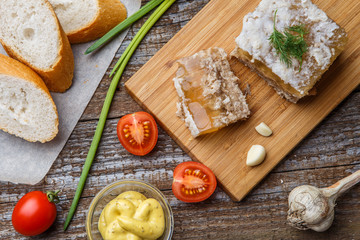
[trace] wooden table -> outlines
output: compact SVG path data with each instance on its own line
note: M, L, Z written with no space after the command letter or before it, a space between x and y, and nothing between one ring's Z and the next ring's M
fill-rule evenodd
M360 239L360 185L355 187L339 199L336 207L334 225L326 232L300 231L292 228L286 224L287 206L287 196L294 187L304 184L310 184L320 187L328 186L360 168L360 91L359 87L345 100L270 173L242 202L233 202L219 187L210 199L198 204L188 204L178 201L172 193L171 188L173 169L181 162L191 160L163 130L159 128L159 138L156 148L146 157L137 157L130 154L120 145L116 133L116 125L120 117L126 114L142 110L131 98L124 89L123 84L168 41L209 1L205 0L178 0L154 27L143 41L129 63L116 93L97 154L75 216L69 228L65 233L62 229L65 217L68 212L95 129L110 80L109 73L116 62L144 21L140 21L133 26L100 84L90 103L63 150L45 178L35 186L0 182L0 239L20 239L24 237L16 233L12 227L11 220L12 211L16 203L25 193L35 190L44 190L61 189L61 203L57 205L58 216L54 225L45 233L32 239L86 239L85 222L88 207L95 194L106 185L120 179L129 178L141 179L157 186L165 195L169 201L174 212L175 226L173 239Z

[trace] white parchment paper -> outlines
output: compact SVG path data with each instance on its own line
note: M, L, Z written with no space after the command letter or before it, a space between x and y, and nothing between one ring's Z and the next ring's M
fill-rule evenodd
M116 53L127 33L126 31L113 40L99 51L89 55L84 55L85 50L94 42L72 45L75 63L75 69L73 83L70 89L64 93L51 93L58 110L59 120L59 133L53 140L47 143L31 143L22 139L6 133L0 130L0 181L8 181L18 183L35 184L42 180L47 173L61 151L85 109ZM122 0L128 11L129 17L141 7L141 0ZM0 52L5 53L1 46Z

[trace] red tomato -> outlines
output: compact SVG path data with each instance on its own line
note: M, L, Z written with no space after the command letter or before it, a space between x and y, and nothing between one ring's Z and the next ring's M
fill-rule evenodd
M216 178L213 172L209 168L204 165L200 163L194 162L185 162L180 164L175 168L174 173L173 179L172 190L175 196L180 200L186 202L199 202L204 200L208 198L212 195L216 188L217 184Z
M158 131L156 123L153 117L149 114L145 112L137 112L135 113L126 115L122 117L119 121L117 125L117 134L120 142L125 149L132 154L142 156L148 154L155 146L157 142L158 136Z
M51 226L55 220L57 214L56 209L54 202L50 202L47 196L47 194L40 191L34 191L26 194L19 200L14 209L12 215L12 223L15 230L21 234L28 236L32 236L40 234L47 230Z

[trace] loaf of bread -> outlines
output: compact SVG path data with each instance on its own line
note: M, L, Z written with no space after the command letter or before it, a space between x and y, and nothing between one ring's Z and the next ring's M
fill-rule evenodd
M58 116L56 107L46 86L40 77L30 68L18 61L4 55L0 54L0 129L29 141L33 142L37 141L42 142L46 142L51 140L58 134Z
M50 91L59 92L63 92L71 86L74 69L74 63L73 54L68 40L58 21L58 20L49 2L45 0L2 0L0 11L0 41L8 55L20 61L28 66L38 73L42 78Z
M87 42L98 38L102 36L126 18L127 14L125 6L118 0L49 0L55 11L61 24L71 43L78 43Z

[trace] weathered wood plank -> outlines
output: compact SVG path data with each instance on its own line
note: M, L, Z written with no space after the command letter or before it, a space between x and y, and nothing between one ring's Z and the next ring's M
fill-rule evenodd
M360 170L360 105L360 88L354 92L338 107L302 142L240 203L234 203L219 187L209 200L198 204L186 204L177 200L170 191L173 170L178 163L191 160L161 128L158 143L153 153L145 157L135 157L127 153L118 142L115 127L120 116L142 109L128 95L122 85L130 77L208 2L208 0L178 0L176 5L172 7L144 40L131 60L115 98L100 146L84 192L74 219L67 232L63 232L62 227L78 182L84 160L90 145L110 80L107 76L117 59L145 20L134 25L129 34L124 45L120 48L117 55L89 105L62 152L43 181L34 186L0 183L0 239L27 239L14 232L11 223L11 214L16 202L26 193L33 190L41 190L62 189L61 202L58 206L58 216L55 224L45 233L32 239L86 239L85 222L87 209L94 195L106 184L122 178L136 178L144 180L160 188L169 201L174 211L175 223L174 239L331 239L359 239L360 233L360 186L355 187L338 200L334 224L328 232L320 233L298 231L286 225L287 197L292 188L302 184L311 184L321 187L327 186L356 170Z

